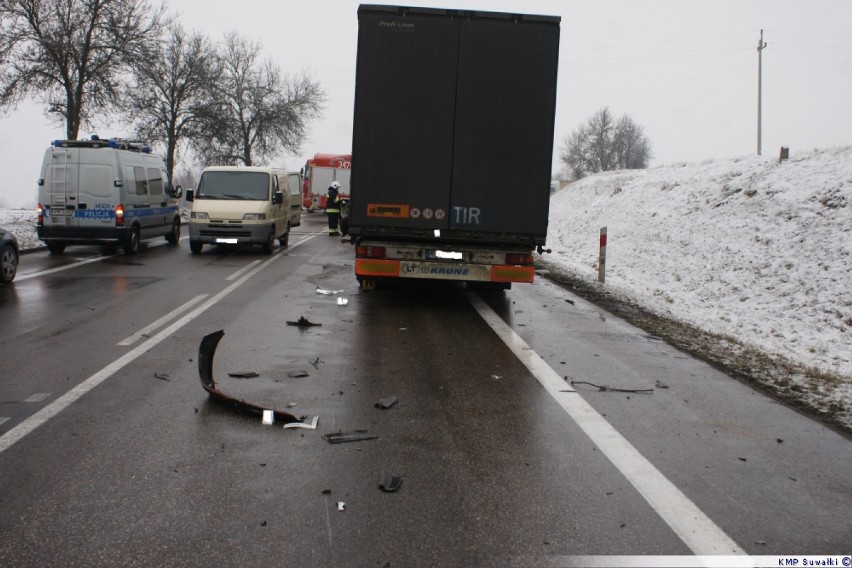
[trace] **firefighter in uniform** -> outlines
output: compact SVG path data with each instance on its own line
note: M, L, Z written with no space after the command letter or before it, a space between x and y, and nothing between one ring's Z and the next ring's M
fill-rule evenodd
M338 195L340 186L339 182L333 181L327 191L327 198L325 211L328 217L328 228L330 236L339 236L340 234L339 226L340 208L340 200Z

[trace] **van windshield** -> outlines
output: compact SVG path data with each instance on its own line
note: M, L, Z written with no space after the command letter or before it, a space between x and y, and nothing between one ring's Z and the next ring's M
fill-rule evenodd
M269 199L269 174L262 172L224 171L207 171L202 174L195 197L199 199L220 199L265 200Z

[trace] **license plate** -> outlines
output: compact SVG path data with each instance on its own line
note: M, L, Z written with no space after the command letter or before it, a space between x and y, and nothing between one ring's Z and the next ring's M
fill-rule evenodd
M236 238L217 238L216 241L217 244L236 244L238 243L238 239Z
M69 216L71 212L69 210L65 209L54 209L52 208L48 211L50 211L50 216L53 217L60 217Z
M452 251L434 250L427 250L425 255L427 259L454 260L463 260L463 253L459 252Z

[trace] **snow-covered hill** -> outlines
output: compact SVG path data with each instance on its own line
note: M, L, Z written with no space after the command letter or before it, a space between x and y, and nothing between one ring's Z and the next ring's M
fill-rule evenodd
M589 177L556 192L551 200L547 261L584 280L596 281L600 227L608 227L607 271L605 287L651 311L741 343L813 371L811 375L825 378L812 392L819 391L816 408L843 408L846 426L852 427L852 184L852 147L795 153L786 161L756 156L663 166L645 170L605 173ZM0 210L0 226L12 229L25 247L36 246L33 210Z
M740 349L726 338L780 362L780 369L796 368L783 377L776 370L757 382L782 396L830 417L832 421L852 431L852 151L852 147L794 153L788 161L756 156L657 167L649 170L604 173L586 178L555 193L551 200L547 263L589 283L597 280L600 227L608 227L605 289L656 314L685 323L722 338L716 352Z
M593 175L565 188L552 197L548 243L554 254L547 258L591 279L596 278L600 227L608 227L606 284L654 311L743 342L808 366L852 378L852 147L796 154L786 161L758 156Z

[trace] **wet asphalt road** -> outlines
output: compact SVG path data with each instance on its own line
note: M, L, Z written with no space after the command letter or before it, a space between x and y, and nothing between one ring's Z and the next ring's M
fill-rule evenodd
M323 234L324 217L306 214L289 247L267 258L257 249L208 249L192 257L184 240L177 249L152 240L139 256L101 256L97 247L69 247L62 257L41 252L23 256L17 282L0 290L0 556L1 566L80 565L153 565L444 566L567 565L573 555L847 554L852 537L852 448L848 440L539 278L535 285L480 295L455 285L396 286L364 293L356 290L351 247ZM252 402L319 417L317 430L284 429L212 403L198 381L198 346L204 334L225 330L214 359L214 376L220 390ZM519 355L514 354L482 314L483 310L512 327ZM376 439L330 445L322 434L366 430ZM382 469L402 477L400 490L387 494L377 486ZM571 380L651 393L605 391ZM301 328L286 324L303 316L321 326ZM392 395L399 401L388 410L374 403ZM256 371L256 379L230 378L234 371Z

